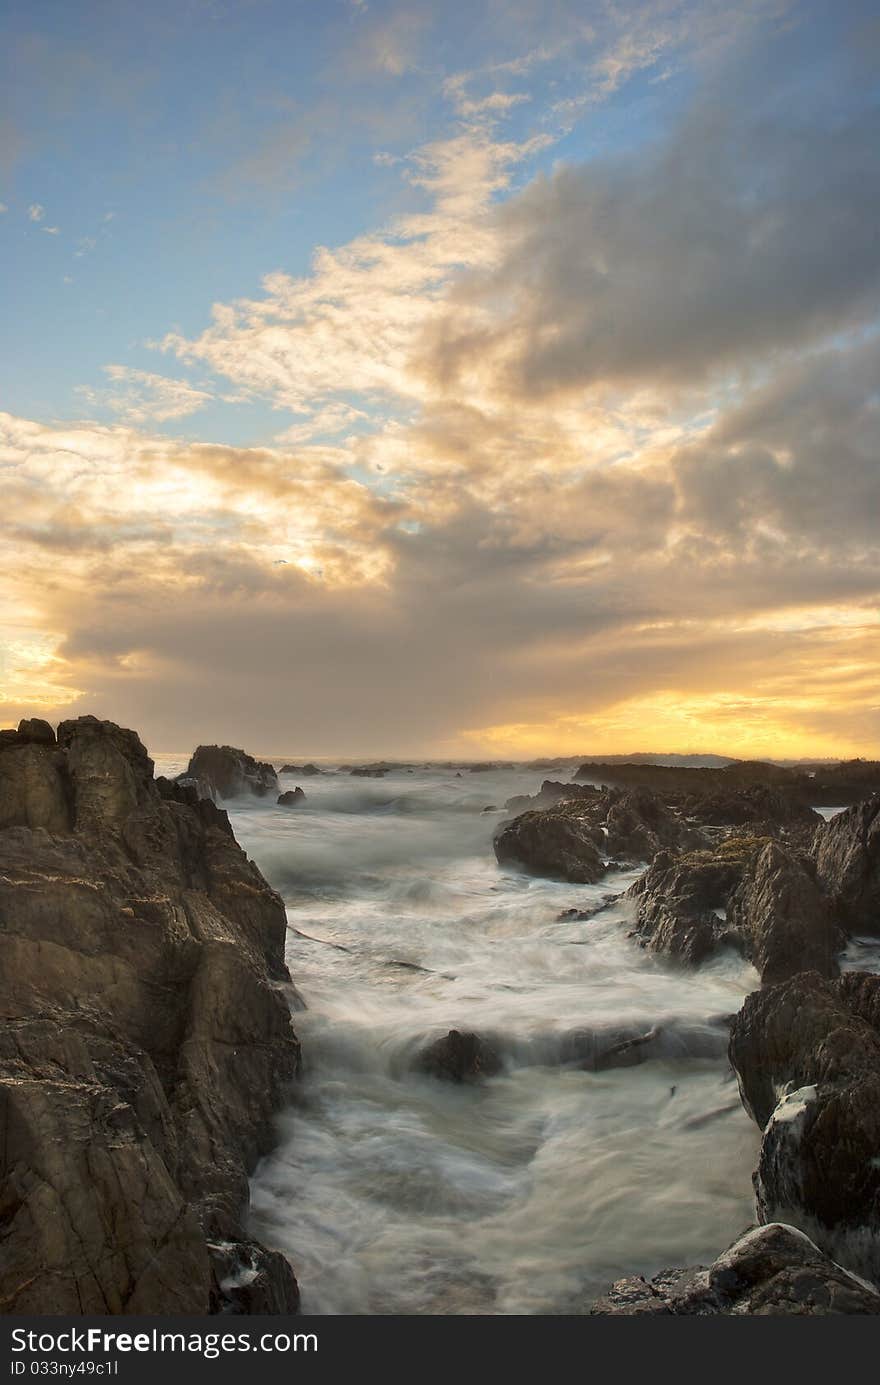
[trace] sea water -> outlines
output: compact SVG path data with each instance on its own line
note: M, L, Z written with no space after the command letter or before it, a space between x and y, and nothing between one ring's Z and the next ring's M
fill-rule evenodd
M304 1312L323 1314L580 1314L614 1278L711 1260L753 1221L752 1175L760 1133L744 1113L726 1056L727 1020L759 981L753 969L733 953L693 971L648 953L632 939L633 903L621 896L640 870L615 871L594 887L537 879L496 863L491 842L509 796L538 791L543 774L521 768L480 773L425 765L372 781L338 771L311 778L282 777L281 790L303 784L307 804L293 809L255 798L226 804L237 838L285 900L288 914L287 961L307 1008L293 1015L303 1050L303 1073L277 1123L278 1143L252 1178L251 1231L289 1257L300 1280ZM413 1062L422 1047L453 1028L480 1033L503 1059L503 1073L477 1083L454 1085L418 1073ZM583 1062L623 1037L653 1032L649 1062L593 1072ZM568 909L597 912L587 919L559 918Z

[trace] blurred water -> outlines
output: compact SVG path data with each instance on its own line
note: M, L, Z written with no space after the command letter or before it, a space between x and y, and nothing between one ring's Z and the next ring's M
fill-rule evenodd
M626 888L639 871L619 873L590 888L534 879L496 865L491 843L508 796L537 791L544 774L520 769L471 774L435 767L369 781L336 774L300 780L308 798L305 808L283 809L256 799L227 804L237 837L289 905L288 963L309 1008L294 1017L306 1061L302 1082L279 1120L279 1143L252 1179L253 1232L288 1255L300 1276L305 1311L316 1313L578 1313L616 1276L711 1259L750 1222L758 1132L742 1110L726 1056L726 1019L758 981L753 969L732 955L698 971L683 971L643 952L627 936L632 906L618 899L587 921L558 920L564 908L585 909ZM473 1087L456 1087L413 1073L410 1062L421 1045L453 1028L477 1030L504 1058L504 1073ZM624 1070L585 1072L578 1062L625 1034L654 1030L650 1061Z

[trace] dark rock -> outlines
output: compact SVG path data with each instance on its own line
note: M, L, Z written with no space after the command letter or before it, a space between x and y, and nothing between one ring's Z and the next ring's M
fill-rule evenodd
M749 996L732 1026L729 1056L737 1074L744 1106L764 1131L755 1183L760 1219L784 1218L807 1232L827 1254L873 1281L880 1278L880 1035L880 976L851 972L833 982L809 971Z
M816 969L829 976L837 973L836 955L844 941L813 878L810 861L772 840L750 837L729 837L712 848L677 856L667 852L658 853L648 871L629 890L639 906L636 933L642 945L696 965L724 946L735 946L754 963L764 982L772 983L803 970Z
M299 785L292 791L287 791L279 795L277 800L277 804L283 806L300 806L306 802L306 795L304 791Z
M763 983L773 983L787 979L799 972L813 970L825 976L836 976L838 971L836 956L845 941L835 924L827 902L819 890L805 862L775 842L769 842L749 865L727 906L729 923L742 939L746 953L760 974Z
M535 874L581 883L595 883L604 875L606 867L601 847L603 843L602 831L570 809L578 807L570 804L543 811L526 812L501 828L493 841L496 857L500 864L518 864Z
M54 745L56 740L55 733L50 724L44 720L36 718L20 720L18 730L18 736L23 742L47 745Z
M818 829L814 841L814 851L817 867L817 880L834 901L842 921L849 929L880 934L880 793L837 815Z
M459 1083L497 1074L502 1068L501 1059L488 1043L476 1034L468 1032L462 1033L453 1029L426 1047L418 1056L416 1063L417 1070L440 1079Z
M300 776L311 777L322 774L322 770L318 766L310 762L303 765L284 764L278 772L282 774L295 774Z
M299 1287L290 1265L279 1252L268 1250L257 1242L249 1241L227 1242L209 1244L213 1277L211 1311L242 1315L296 1314L299 1308Z
M0 838L0 1216L3 1238L0 1305L15 1313L203 1313L213 1301L209 1241L244 1242L241 1221L247 1198L247 1173L271 1142L271 1118L299 1062L288 1006L272 978L284 979L285 906L234 841L225 813L169 781L156 782L144 747L133 732L87 717L61 724L57 743L30 742L0 756L4 813Z
M731 929L723 915L731 891L742 877L748 863L764 843L750 838L731 838L712 850L702 850L678 856L666 851L658 853L649 869L627 892L638 904L636 935L642 945L653 951L666 953L688 964L698 964L724 945L742 946L741 937Z
M349 770L350 776L370 778L384 778L389 771L390 767L382 764L355 766Z
M223 800L249 795L261 797L278 793L279 787L277 776L273 766L265 762L259 762L242 750L228 746L198 746L191 758L187 769L180 779L183 784L195 785L202 797Z
M709 1267L663 1271L648 1281L638 1276L618 1281L591 1309L595 1315L813 1315L875 1315L880 1313L880 1294L827 1257L807 1236L791 1226L773 1222L746 1233Z

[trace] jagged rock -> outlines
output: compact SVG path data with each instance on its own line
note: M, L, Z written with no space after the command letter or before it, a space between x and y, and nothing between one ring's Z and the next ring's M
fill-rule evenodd
M56 740L55 733L52 727L47 721L37 718L21 720L18 727L18 736L22 741L45 745L54 745Z
M838 815L817 829L813 847L817 865L817 879L836 904L842 922L851 930L880 933L880 793Z
M299 785L292 791L287 791L279 795L276 803L281 806L300 806L306 802L306 795L304 791Z
M744 1106L764 1131L755 1183L760 1219L784 1218L806 1231L829 1255L875 1282L880 1273L880 977L851 971L833 982L808 971L748 997L731 1029L730 1058L738 1077Z
M370 778L384 778L389 771L390 767L382 764L358 766L349 769L350 776Z
M437 1078L458 1083L497 1074L502 1068L501 1060L489 1044L478 1035L470 1032L462 1033L453 1029L426 1047L418 1056L415 1066L420 1071Z
M604 875L606 866L601 848L604 840L600 830L573 810L578 805L566 804L544 811L529 811L503 826L494 838L494 848L497 860L502 864L510 863L522 866L533 873L578 883L595 883Z
M516 795L506 800L505 806L508 810L518 813L533 809L537 810L551 807L560 802L578 799L592 798L600 794L601 790L592 786L548 780L544 780L538 793L533 795Z
M0 1221L3 1231L0 1309L18 1313L203 1313L214 1300L209 1241L241 1242L248 1172L270 1143L272 1114L298 1065L298 1047L285 998L271 980L288 978L283 956L286 922L283 903L237 845L223 810L166 780L154 780L152 764L136 734L90 716L61 724L57 744L44 739L0 754L5 812L0 833L0 1160Z
M295 774L300 776L311 777L324 773L318 766L310 762L303 765L296 765L286 764L281 767L279 773L284 774Z
M662 851L628 893L638 902L636 936L644 946L696 965L724 946L734 946L753 962L764 982L772 983L803 970L816 969L829 976L837 973L836 955L843 941L810 871L810 862L769 839L731 836L711 849L678 856Z
M268 1315L297 1313L299 1303L298 1285L288 1262L279 1252L269 1250L255 1241L209 1243L213 1276L212 1293L212 1311L243 1315Z
M679 856L667 851L659 852L649 868L627 892L638 905L635 935L651 951L664 952L690 964L698 964L723 945L741 945L739 937L727 925L725 907L731 891L741 878L747 864L761 844L751 839L734 838L721 844L713 850L702 850Z
M825 976L838 975L836 956L845 942L834 922L827 902L819 890L808 868L809 864L774 842L769 842L749 865L727 906L729 923L742 939L745 951L766 984L784 980L802 971L814 970Z
M218 800L225 800L247 795L262 797L278 793L279 787L277 775L272 765L265 762L259 762L242 750L228 746L198 746L191 758L188 767L179 780L185 785L194 785L202 797Z
M595 790L588 787L579 797L561 800L548 809L527 811L502 827L495 839L496 856L500 862L517 862L535 873L582 883L593 883L602 876L609 858L623 863L649 859L664 846L686 847L701 844L704 839L699 830L668 809L657 797L643 790Z
M880 1313L880 1293L830 1259L804 1233L779 1222L758 1227L742 1236L710 1266L664 1271L647 1281L639 1276L620 1280L591 1309L596 1315L872 1315Z

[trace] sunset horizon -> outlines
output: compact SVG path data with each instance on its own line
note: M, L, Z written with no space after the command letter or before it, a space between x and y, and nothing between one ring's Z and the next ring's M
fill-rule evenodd
M11 112L5 131L0 244L8 271L7 350L0 433L5 493L0 724L91 713L135 727L151 746L306 744L314 754L527 755L648 750L781 758L878 754L880 642L876 452L880 254L876 245L877 23L869 5L760 0L735 8L719 4L535 5L519 0L464 7L337 0L325 6L194 4L84 6L9 6L3 21Z

